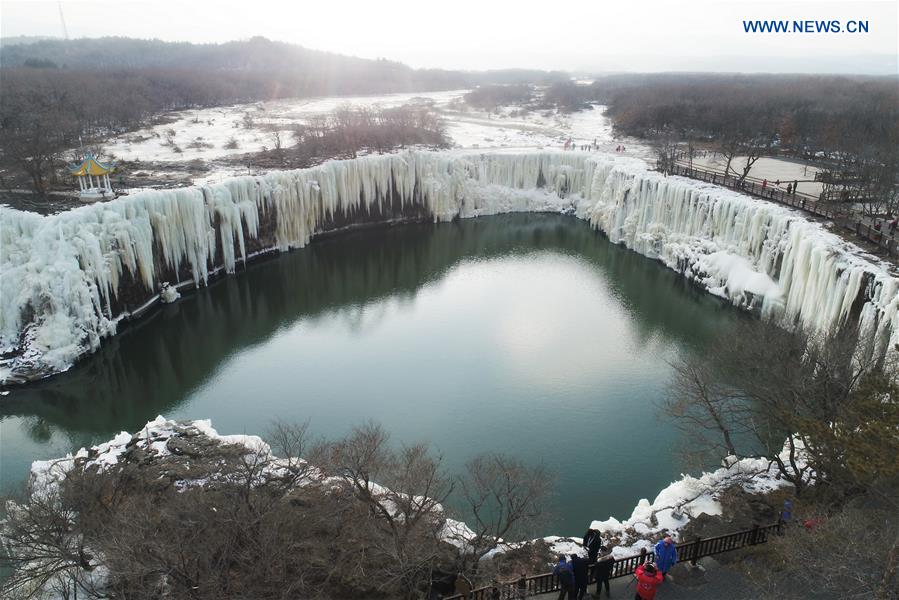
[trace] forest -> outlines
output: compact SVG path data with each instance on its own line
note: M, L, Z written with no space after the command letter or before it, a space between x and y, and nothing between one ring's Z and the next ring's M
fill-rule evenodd
M0 170L0 186L10 188L27 183L41 197L48 193L47 177L62 164L62 153L81 144L91 145L111 136L145 127L165 112L286 98L471 88L483 84L547 83L564 79L565 73L518 69L471 72L413 68L388 60L369 60L307 49L296 45L256 37L249 40L215 44L193 44L119 38L44 40L31 43L2 44L3 64L0 70Z
M893 216L899 209L899 81L896 77L667 73L648 75L620 75L601 77L589 85L577 85L571 82L557 83L547 88L546 99L563 111L581 110L585 103L603 104L618 134L649 141L654 145L663 170L679 156L690 158L700 151L713 151L725 157L727 173L745 179L755 162L766 155L815 162L832 191L823 200L859 204L872 216Z

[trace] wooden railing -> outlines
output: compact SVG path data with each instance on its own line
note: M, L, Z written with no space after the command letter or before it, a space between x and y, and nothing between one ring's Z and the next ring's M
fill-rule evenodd
M889 257L899 257L899 240L895 231L893 235L884 230L879 231L869 224L848 217L835 211L829 204L819 204L815 196L802 193L788 193L779 187L750 178L742 179L708 169L676 164L666 170L671 174L683 176L730 188L771 201L789 206L829 220L882 249ZM883 229L887 228L885 221L882 225Z
M770 535L778 530L780 524L766 525L726 535L677 544L678 561L695 563L700 558L719 554L767 542ZM466 595L459 594L446 597L444 600L517 600L560 590L558 578L551 572L522 578L513 581L499 582L475 589ZM633 575L639 565L655 559L654 552L648 552L644 549L639 554L615 560L610 578L614 579ZM595 583L594 565L590 565L588 571L588 583Z

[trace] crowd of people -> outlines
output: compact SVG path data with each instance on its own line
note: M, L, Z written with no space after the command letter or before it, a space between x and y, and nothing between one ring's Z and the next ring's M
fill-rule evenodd
M615 559L610 549L603 546L599 530L589 529L583 538L583 545L587 552L586 558L577 553L566 556L560 554L553 573L558 579L560 590L558 600L584 600L588 592L589 566L594 565L595 586L594 598L600 598L603 588L607 598L611 597L609 582L613 574ZM636 591L635 600L654 600L657 590L668 577L669 572L677 562L678 558L676 545L670 536L666 536L657 542L654 548L654 561L648 561L637 567L632 584L636 581Z
M604 589L606 598L611 598L610 580L616 576L615 570L616 560L611 549L604 545L599 531L591 528L584 534L582 551L568 555L559 555L553 573L559 584L559 600L583 600L587 597L591 565L593 569L595 590L590 596L595 599L600 598ZM627 588L628 593L636 583L634 600L654 600L658 589L670 577L669 572L679 562L676 545L670 536L666 535L655 544L651 558L637 567ZM451 575L444 589L432 582L432 598L440 598L450 595L472 598L474 587L469 579L460 571L455 576ZM528 576L523 572L520 578L505 584L513 596L504 595L501 590L502 584L496 581L485 597L496 600L507 597L512 597L523 600L536 592L530 588ZM620 569L617 577L624 576Z
M570 137L565 140L563 147L564 150L597 151L599 148L598 138L594 138L593 142L585 144L581 143L577 143ZM620 145L616 148L616 152L624 152L624 146Z

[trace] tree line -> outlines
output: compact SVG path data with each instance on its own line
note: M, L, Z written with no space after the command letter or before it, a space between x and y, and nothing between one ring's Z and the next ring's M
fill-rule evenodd
M673 73L667 74L603 76L586 85L560 79L538 89L522 86L487 86L471 92L464 98L470 105L490 111L501 105L520 105L535 109L553 108L561 112L573 112L604 104L617 134L649 140L655 146L661 168L666 169L685 154L688 158L708 149L724 156L726 173L744 181L758 160L767 156L782 156L816 163L824 190L821 200L841 204L840 208L859 203L868 215L882 216L899 214L899 79L892 77L800 75L762 75Z
M617 132L654 141L662 164L670 163L677 152L690 156L700 149L714 150L726 159L726 172L744 180L754 165L763 156L782 156L814 162L820 171L825 191L820 200L859 204L871 215L890 215L899 212L899 81L894 77L783 75L682 75L626 76L599 80L596 97L606 103Z
M317 51L260 38L222 44L193 44L119 38L48 40L27 44L3 44L3 66L0 70L0 168L5 168L10 179L26 176L37 195L46 196L49 179L61 165L64 152L80 145L90 146L116 134L136 130L153 122L160 114L171 111L297 97L440 90L464 88L494 81L509 83L557 78L562 75L536 71L491 71L480 73L412 68L394 61L362 59ZM0 185L11 187L11 181L0 181Z
M449 145L444 123L428 103L411 103L389 108L344 105L327 114L312 115L306 122L294 126L290 134L276 130L270 134L271 145L252 158L253 164L283 168L305 168L331 158L355 158L360 153L384 153L411 146L425 146L435 148L443 148Z

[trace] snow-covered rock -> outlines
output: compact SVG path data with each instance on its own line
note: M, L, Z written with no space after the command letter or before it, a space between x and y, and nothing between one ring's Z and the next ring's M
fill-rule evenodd
M731 456L726 458L722 467L710 472L705 472L697 477L685 475L659 492L652 502L645 498L640 500L629 518L621 521L613 517L592 522L589 527L600 531L604 538L614 538L618 540L613 552L616 557L632 556L644 548L649 552L653 549L649 540L656 540L663 534L670 534L675 540L690 521L701 514L720 515L722 511L719 495L732 487L738 487L749 493L765 493L793 485L784 479L780 478L769 460L761 458L745 458L741 459ZM786 445L780 456L786 461L789 456L789 450ZM808 473L804 480L811 481L814 474ZM800 457L799 462L804 464L804 460Z
M170 285L170 284L166 282L162 284L160 292L160 300L164 303L172 303L180 298L180 294L175 286Z
M244 449L237 454L245 461L261 461L253 464L261 465L259 477L282 477L287 464L309 466L295 485L306 485L313 482L336 486L347 483L346 478L325 475L298 457L274 457L270 447L260 437L251 435L220 435L207 420L177 422L159 416L134 434L122 432L109 441L56 460L36 461L32 464L30 479L32 493L49 496L73 468L107 470L129 458L127 452L141 452L131 458L144 464L169 462L179 464L179 440L192 439L194 446L214 454L217 444ZM653 543L663 534L670 534L676 539L690 521L702 514L721 515L723 510L718 496L735 485L750 493L764 493L792 485L778 476L767 459L727 457L724 467L694 477L686 474L659 492L652 502L646 499L639 500L630 517L622 521L613 517L593 521L588 527L599 530L606 541L614 538L613 553L617 558L632 556L644 548L651 552ZM171 468L165 472L177 474L172 483L176 489L183 490L203 486L230 476L221 461L211 457L210 469L199 468L202 457L180 461L193 464L194 468ZM535 540L513 541L501 540L498 546L480 558L484 560L537 541L545 541L551 554L587 554L579 539L555 536L548 536ZM475 534L464 522L444 517L440 538L461 550L467 549ZM391 497L395 498L397 493L373 482L368 482L374 494L383 497L382 503L390 510ZM444 516L444 507L435 504L435 512ZM790 451L785 447L782 457L786 458Z

